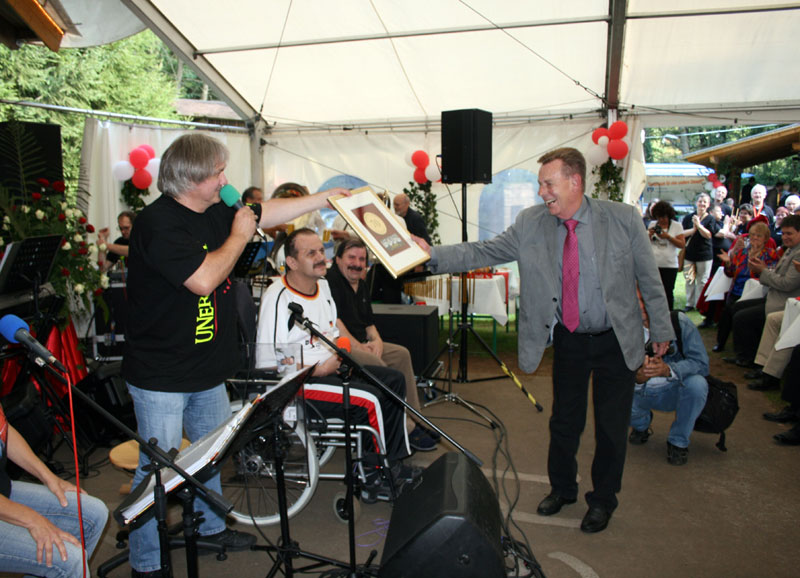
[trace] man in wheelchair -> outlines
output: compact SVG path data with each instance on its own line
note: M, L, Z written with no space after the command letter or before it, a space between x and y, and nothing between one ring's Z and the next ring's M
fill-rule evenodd
M323 243L314 231L302 227L290 234L285 241L286 273L281 279L270 286L261 299L258 323L257 340L258 344L301 344L304 365L318 364L312 377L305 386L305 399L316 407L325 417L342 418L342 380L339 374L341 361L325 343L311 335L306 329L290 320L289 303L297 303L302 306L306 317L333 343L339 335L336 306L324 277L327 271ZM404 408L380 389L355 375L350 381L352 414L356 421L368 424L378 431L384 440L390 471L381 473L381 468L369 468L362 490L362 498L366 501L392 494L392 485L396 491L404 483L413 480L422 470L403 465L401 460L409 456L410 452ZM401 397L405 398L406 392L405 379L402 373L388 367L368 366L369 371ZM257 352L256 367L264 367L277 365L275 348L259 346ZM377 449L377 444L364 444Z

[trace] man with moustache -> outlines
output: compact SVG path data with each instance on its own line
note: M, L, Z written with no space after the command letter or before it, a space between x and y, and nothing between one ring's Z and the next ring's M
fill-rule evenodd
M664 291L640 213L630 205L585 197L586 162L582 154L574 148L559 148L540 157L539 194L545 203L522 210L513 225L492 240L431 248L418 238L420 246L431 253L430 267L434 272L463 271L517 260L520 272L520 310L519 366L528 373L537 369L551 334L554 347L553 378L553 410L550 422L551 439L547 466L552 490L539 505L537 512L545 517L558 513L564 505L576 502L578 493L576 456L586 417L589 381L592 377L596 447L591 473L593 489L585 494L589 507L580 527L587 534L604 530L618 504L627 443L627 429L633 400L635 372L644 363L645 351L636 288L638 283L650 320L651 339L656 357L662 357L674 336Z
M327 344L297 323L289 323L290 315L289 304L295 303L303 306L303 314L329 340L335 343L340 334L342 325L337 315L337 308L324 277L327 269L323 243L314 231L302 227L288 235L285 242L287 272L280 280L271 284L261 299L257 337L258 344L301 344L304 366L317 364L312 377L305 387L305 400L314 402L316 407L327 417L342 417L342 397L341 360ZM410 455L407 438L404 407L379 388L354 375L350 381L353 411L359 420L374 426L385 439L387 456L391 467L392 479L381 479L379 471L371 469L361 497L369 502L387 495L392 484L396 486L414 478L420 471L401 464L400 460ZM368 366L368 370L403 399L406 395L404 379L401 373L388 367ZM256 363L259 368L277 365L276 351L269 347L258 346Z
M367 264L367 252L365 244L360 239L351 239L341 242L337 249L333 266L329 269L326 275L330 290L336 304L341 333L350 339L353 357L361 364L387 366L400 371L405 377L407 400L414 409L420 412L420 405L410 353L406 347L383 341L375 324L369 293L363 277ZM415 426L408 416L409 442L412 448L418 451L431 451L435 449L438 435L419 424Z

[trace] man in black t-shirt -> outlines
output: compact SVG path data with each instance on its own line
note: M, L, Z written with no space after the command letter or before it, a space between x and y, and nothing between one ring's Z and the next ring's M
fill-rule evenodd
M122 260L123 264L129 255L129 241L135 215L132 211L124 211L118 215L118 225L121 235L112 243L108 242L109 229L107 227L98 231L97 245L101 248L98 258L102 263L101 267L105 271L109 270Z
M425 240L430 246L432 243L424 221L420 214L414 210L410 208L410 200L406 194L400 193L393 198L393 206L396 214L404 219L407 228L410 233Z
M132 397L140 435L146 439L157 438L161 448L179 447L183 429L193 443L232 415L223 381L235 371L238 359L236 310L229 274L257 228L254 212L247 206L234 211L220 201L220 190L227 182L224 172L230 153L220 141L199 133L190 133L175 139L162 156L157 187L163 194L139 214L130 241L128 288L129 315L122 371ZM160 554L155 520L151 518L130 532L130 560L133 578L160 576ZM231 550L247 548L255 542L254 536L225 529L225 514L199 499L194 511L204 511L198 534ZM283 223L303 213L324 207L330 195L348 192L340 188L299 199L262 202L261 227ZM142 452L134 480L134 486L143 480L148 459ZM205 483L210 489L221 492L219 474Z
M369 292L362 277L367 265L367 252L365 244L356 238L341 242L337 250L333 266L328 271L326 276L337 310L338 320L342 322L344 329L340 326L340 333L350 338L353 357L363 365L374 365L390 367L403 373L406 386L406 400L415 410L420 411L420 405L410 353L406 347L383 341L375 324ZM408 417L409 442L412 448L419 451L431 451L435 449L438 435L420 425L415 425Z

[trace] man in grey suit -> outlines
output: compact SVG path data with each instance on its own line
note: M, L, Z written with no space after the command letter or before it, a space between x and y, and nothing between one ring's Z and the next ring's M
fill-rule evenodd
M416 240L432 256L428 267L434 272L455 272L517 260L520 272L520 307L519 366L528 373L536 371L551 334L554 347L553 382L554 396L548 464L551 492L539 505L538 513L547 516L558 513L564 504L575 503L578 493L576 456L586 417L589 378L592 374L596 447L592 470L593 490L585 493L589 507L580 528L588 533L604 530L616 506L625 459L627 430L633 398L635 373L645 358L644 338L636 289L638 284L651 321L650 333L656 355L663 355L674 336L664 291L646 233L636 208L620 203L595 200L584 195L586 164L581 152L571 148L560 148L540 157L539 195L546 203L523 210L509 229L491 240L430 248L423 242ZM575 289L567 301L577 305L569 306L567 328L562 304L562 257L569 230L573 239L577 236L577 247L568 260Z

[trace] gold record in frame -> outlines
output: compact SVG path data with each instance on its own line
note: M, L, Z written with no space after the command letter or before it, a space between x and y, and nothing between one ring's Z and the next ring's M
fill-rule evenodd
M351 227L358 237L364 242L391 274L395 278L429 260L429 255L418 246L404 226L404 221L391 213L370 187L364 187L353 190L350 196L336 196L329 199L331 204Z

